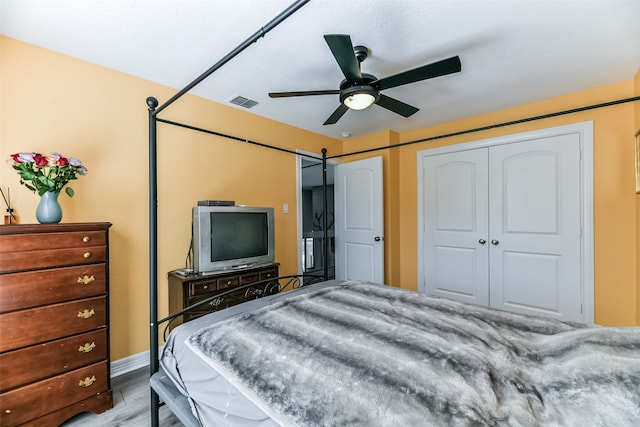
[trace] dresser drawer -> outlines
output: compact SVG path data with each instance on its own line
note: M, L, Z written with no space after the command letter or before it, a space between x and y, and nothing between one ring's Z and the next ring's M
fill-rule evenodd
M74 248L78 248L98 246L105 246L107 242L107 236L105 231L76 231L72 232L58 232L26 234L6 234L0 235L0 253L37 250L44 248L53 249Z
M32 384L0 394L0 413L2 417L2 425L11 426L20 424L96 395L108 392L108 372L107 361L82 368Z
M107 312L106 296L79 300L71 302L55 304L48 306L0 314L0 322L3 331L0 346L0 352L16 349L39 343L69 336L74 334L86 332L106 326Z
M231 276L226 276L218 278L217 281L218 290L222 290L230 287L237 286L238 286L240 282L239 277L238 275L235 275Z
M103 262L107 261L107 250L106 246L89 246L87 247L56 249L35 250L27 251L5 252L0 254L0 271L7 272L35 269L41 269L62 266L84 264L89 264Z
M210 281L202 282L194 282L189 284L188 296L189 298L201 296L206 296L216 291L217 285L215 279Z
M107 359L107 329L103 328L96 331L29 347L0 354L0 391L4 391L60 374ZM29 361L28 365L25 360Z
M264 280L277 277L278 273L277 274L277 269L274 268L274 269L260 272L260 280Z
M260 280L260 276L259 272L251 272L253 273L243 274L240 277L240 285L243 285L259 281Z
M105 263L90 265L4 274L0 274L0 313L10 311L77 299L106 294L107 290L107 267Z

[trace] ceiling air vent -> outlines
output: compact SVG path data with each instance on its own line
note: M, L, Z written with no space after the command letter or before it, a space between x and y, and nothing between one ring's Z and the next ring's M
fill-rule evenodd
M233 96L229 101L230 103L246 108L251 108L258 104L258 102L253 100L251 100L241 96Z

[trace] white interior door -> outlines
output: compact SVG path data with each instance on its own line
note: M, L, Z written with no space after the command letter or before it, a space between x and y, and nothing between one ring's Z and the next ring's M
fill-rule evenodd
M490 306L498 308L532 314L541 314L569 320L582 321L581 251L580 142L578 134L565 134L512 144L501 145L489 148L490 226Z
M426 294L433 295L484 305L489 305L488 239L488 161L486 148L429 156L423 158L425 228L424 237L429 244L425 247L424 257Z
M336 256L336 279L351 280L362 280L383 284L384 277L383 188L382 156L368 159L341 164L335 167L335 180L334 184L335 200L335 234Z

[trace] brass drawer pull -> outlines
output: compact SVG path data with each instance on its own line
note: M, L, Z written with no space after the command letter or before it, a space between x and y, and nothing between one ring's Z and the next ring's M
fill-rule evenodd
M84 380L80 380L78 385L80 386L78 387L86 387L84 388L91 386L96 380L95 374L94 376L90 377L86 377Z
M209 289L208 288L208 285L204 285L203 288L205 290Z
M90 253L92 252L85 252L83 255L84 258L86 259L90 258L92 254Z
M92 283L96 280L94 276L92 274L90 277L86 275L83 277L78 277L77 282L78 283L84 284L86 285Z
M84 236L82 239L82 240L84 243L88 243L91 239L91 237L89 236Z
M78 312L77 317L84 319L87 319L91 317L95 314L95 310L92 308L91 310L85 309L84 311Z
M96 348L96 346L95 342L92 342L91 344L87 342L83 345L79 347L78 351L84 353L88 353L92 351L92 350Z

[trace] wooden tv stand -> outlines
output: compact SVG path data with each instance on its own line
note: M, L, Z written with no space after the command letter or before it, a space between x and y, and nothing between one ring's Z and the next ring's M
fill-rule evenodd
M170 314L176 313L185 308L197 302L238 286L245 285L264 280L278 277L279 263L273 263L265 266L235 270L227 270L205 274L192 274L184 276L172 271L168 273L169 293L169 310ZM241 296L227 296L213 300L184 315L184 319L177 318L172 324L173 328L184 321L188 321L209 313L223 309L247 301Z

